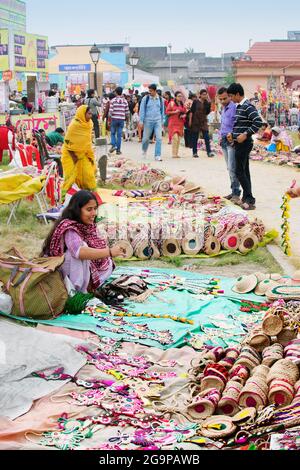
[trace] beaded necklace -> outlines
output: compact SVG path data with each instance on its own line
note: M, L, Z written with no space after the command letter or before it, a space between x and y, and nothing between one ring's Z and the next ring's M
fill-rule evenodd
M77 350L85 354L87 358L88 363L95 366L99 370L114 376L118 380L122 380L126 377L137 378L159 382L168 378L173 378L177 376L177 374L173 372L159 372L149 371L153 364L145 358L141 356L132 356L122 357L119 355L110 355L89 350L83 346L79 346Z
M88 313L98 320L101 325L97 325L97 327L105 331L114 333L118 335L122 335L124 341L124 336L131 337L138 339L143 339L155 341L163 345L169 345L173 343L174 339L172 334L169 330L165 330L159 331L150 329L147 324L137 324L128 322L123 318L107 317L103 318L102 314L105 312L97 312L97 310L94 306L86 309L87 314ZM113 326L111 327L105 326L101 323L107 323Z

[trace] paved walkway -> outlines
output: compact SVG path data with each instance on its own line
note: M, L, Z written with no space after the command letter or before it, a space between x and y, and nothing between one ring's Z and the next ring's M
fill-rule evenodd
M230 192L229 179L224 158L220 156L213 158L207 158L206 154L202 151L200 159L194 159L191 155L191 150L181 147L181 151L182 159L171 159L171 146L163 144L163 162L159 163L154 161L154 144L149 147L147 162L151 162L153 167L162 168L168 173L174 175L184 175L190 180L202 186L208 193L225 196ZM282 197L286 188L290 187L292 180L296 178L300 186L300 174L298 170L287 166L278 166L271 164L260 162L251 162L251 170L252 176L253 192L257 200L257 211L249 213L263 220L266 225L268 230L274 228L280 232L282 223L280 207L282 203ZM291 238L293 257L293 261L300 265L300 199L292 201L291 220ZM141 145L136 142L131 142L123 144L123 155L138 162L142 160Z

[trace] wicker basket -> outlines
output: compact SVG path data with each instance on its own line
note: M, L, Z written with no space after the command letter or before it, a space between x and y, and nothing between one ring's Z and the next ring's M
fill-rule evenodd
M293 400L295 393L294 386L285 381L278 379L271 382L270 387L268 398L270 404L274 404L278 406L287 406L291 404Z
M284 324L284 318L279 315L267 315L262 324L262 329L265 334L271 337L276 336L283 330Z
M282 379L280 378L285 379L285 378L290 381L294 386L298 380L300 375L298 366L289 360L284 359L276 362L271 368L267 378L267 383L270 384L273 380Z

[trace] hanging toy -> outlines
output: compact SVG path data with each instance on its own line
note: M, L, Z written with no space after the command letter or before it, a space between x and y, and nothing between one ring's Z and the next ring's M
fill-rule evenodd
M291 197L286 193L283 197L283 203L281 207L282 211L282 217L283 223L281 227L282 231L282 241L281 245L285 254L290 257L292 255L290 239L290 203ZM291 186L291 190L292 188L293 190L296 185L296 180L294 180Z

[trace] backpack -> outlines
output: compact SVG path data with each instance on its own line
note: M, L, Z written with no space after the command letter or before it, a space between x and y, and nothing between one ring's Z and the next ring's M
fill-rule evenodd
M56 269L64 263L64 257L48 258L38 258L31 261L26 258L14 248L7 253L0 254L0 279L3 283L7 292L12 299L13 303L12 315L27 318L46 320L55 318L62 314L68 298L68 294L61 275Z
M164 105L163 100L161 96L159 96L160 102L161 114L163 114L164 109ZM148 104L150 99L150 98L149 94L146 98L145 107L145 112L146 114Z

